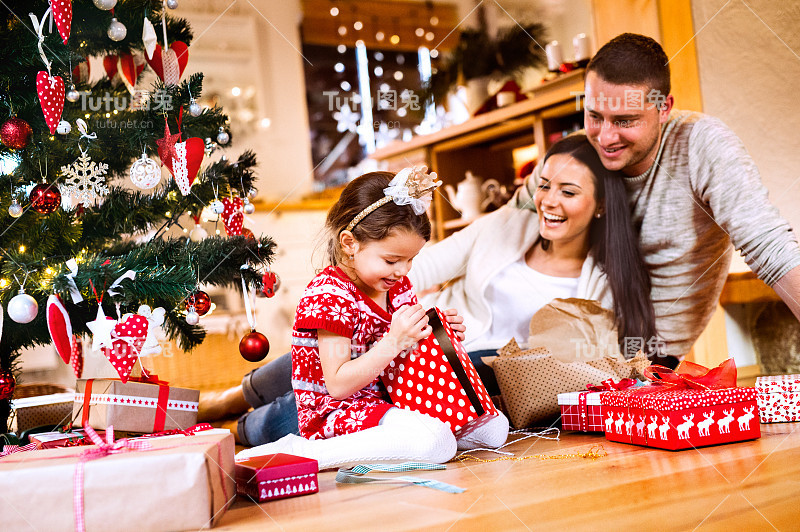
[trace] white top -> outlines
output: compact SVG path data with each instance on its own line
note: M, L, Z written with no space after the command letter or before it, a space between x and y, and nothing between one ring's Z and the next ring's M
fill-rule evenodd
M491 279L485 293L490 306L495 311L492 313L503 318L493 320L488 330L475 340L483 345L505 345L513 336L521 347L526 348L529 334L529 326L532 316L540 309L555 298L577 298L579 278L555 277L538 272L527 265L522 257L504 268ZM526 297L519 297L522 292Z

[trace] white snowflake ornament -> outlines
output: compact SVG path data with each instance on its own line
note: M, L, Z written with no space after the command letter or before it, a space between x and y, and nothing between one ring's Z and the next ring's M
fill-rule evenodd
M96 163L89 157L88 152L81 150L81 154L77 160L70 165L62 166L61 170L63 175L62 185L59 187L63 196L70 196L76 201L85 205L95 203L97 199L108 194L109 190L103 178L108 169L108 165L104 163Z

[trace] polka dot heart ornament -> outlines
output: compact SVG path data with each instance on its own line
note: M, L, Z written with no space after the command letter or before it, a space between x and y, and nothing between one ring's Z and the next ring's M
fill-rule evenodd
M65 89L63 79L59 76L49 76L46 71L40 71L37 75L36 85L40 103L45 119L51 134L55 134L58 125L61 120L65 99Z
M124 317L114 328L111 334L112 340L112 349L104 348L103 352L119 375L123 383L127 382L129 376L145 342L148 329L148 321L146 317L136 314L131 314Z
M70 35L72 16L72 0L50 0L50 3L56 25L65 45L67 44Z
M222 215L222 219L225 230L228 236L235 236L242 235L243 219L243 201L241 197L236 196L231 198L223 198L222 201L224 208Z

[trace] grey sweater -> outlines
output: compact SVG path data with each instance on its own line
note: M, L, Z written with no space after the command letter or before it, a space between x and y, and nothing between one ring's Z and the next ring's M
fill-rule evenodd
M655 309L659 336L666 342L666 353L681 357L688 352L711 318L727 275L732 255L732 245L743 254L747 263L757 276L771 286L800 263L800 247L790 226L770 202L755 165L738 137L719 120L700 113L673 110L668 122L662 126L662 141L655 163L648 171L639 176L624 178L630 202L633 222L640 235L641 249L652 279L652 299ZM517 207L533 208L532 195L541 170L540 166L515 197Z

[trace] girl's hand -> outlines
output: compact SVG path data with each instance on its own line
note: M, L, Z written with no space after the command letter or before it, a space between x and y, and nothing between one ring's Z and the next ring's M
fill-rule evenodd
M411 346L430 335L433 329L428 324L428 318L422 306L418 304L404 306L393 313L390 329L385 338L389 341L394 342L396 349L396 354Z
M463 325L464 318L457 313L459 312L455 309L448 309L444 311L446 320L450 327L456 334L459 340L463 342L465 339L465 334L466 328L464 324Z

